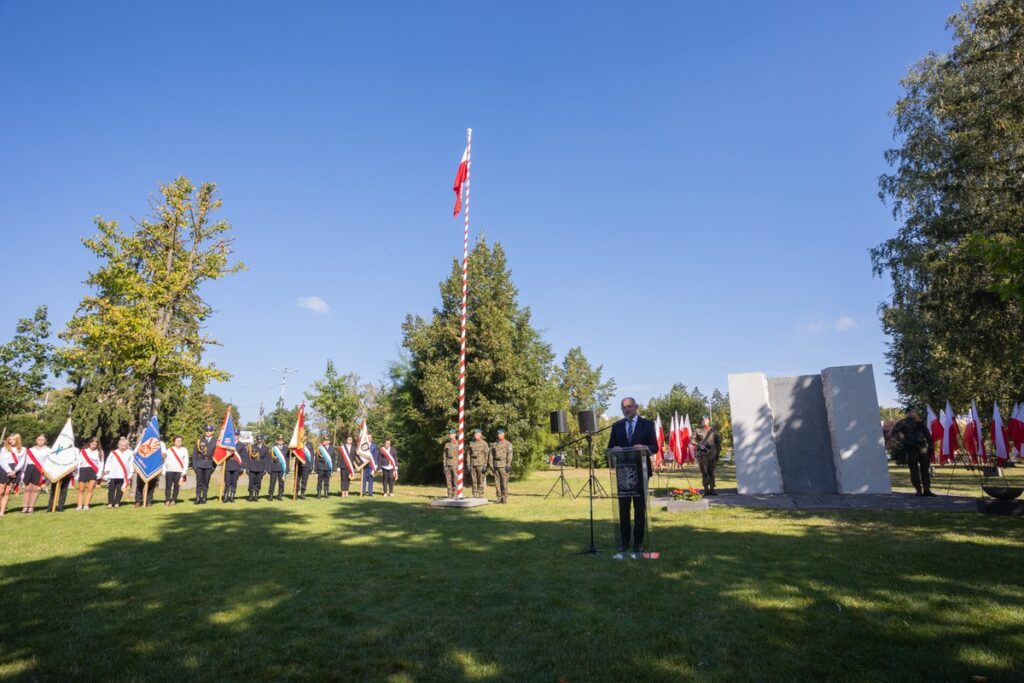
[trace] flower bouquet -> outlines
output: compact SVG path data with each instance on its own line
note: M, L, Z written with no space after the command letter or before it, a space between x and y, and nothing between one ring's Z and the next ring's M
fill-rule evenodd
M690 487L683 489L672 489L671 492L672 499L678 501L685 501L696 502L701 500L703 496L700 490L694 487Z

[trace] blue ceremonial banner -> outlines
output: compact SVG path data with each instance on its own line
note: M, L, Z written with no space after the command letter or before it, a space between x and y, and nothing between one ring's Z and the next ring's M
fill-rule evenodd
M214 451L214 462L218 465L222 464L228 457L234 455L237 442L231 411L230 404L227 409L217 445Z
M321 455L326 462L330 471L333 471L333 463L328 451L324 446L320 446L319 451Z
M134 454L134 461L136 473L143 481L147 482L159 475L163 465L163 454L157 417L154 415L144 431L142 438Z

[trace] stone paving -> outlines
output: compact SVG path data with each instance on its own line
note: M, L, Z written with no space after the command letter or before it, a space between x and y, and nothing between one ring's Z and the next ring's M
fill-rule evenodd
M918 510L978 513L977 498L972 497L938 494L934 497L918 497L910 493L842 495L838 494L798 494L740 495L734 489L719 489L717 496L705 498L710 507L810 510L862 509L881 510ZM684 511L685 507L676 505L680 501L673 501L668 497L654 499L654 505L667 508L669 512Z

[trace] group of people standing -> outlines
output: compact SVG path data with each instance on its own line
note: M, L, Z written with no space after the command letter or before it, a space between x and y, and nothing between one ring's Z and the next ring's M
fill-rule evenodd
M513 454L512 446L506 439L506 430L498 428L496 443L490 444L484 440L482 430L475 428L473 438L466 449L468 453L468 465L472 486L472 497L481 498L485 495L488 473L493 474L496 491L497 504L506 504L508 500L508 484L512 468ZM458 458L458 443L456 430L452 429L449 433L449 441L445 445L443 451L443 462L448 498L454 498L457 494Z
M340 472L342 498L348 496L352 479L361 476L361 496L374 496L374 477L379 470L383 481L383 496L393 496L398 476L398 454L390 439L379 445L370 438L368 452L358 453L350 435L341 447L332 446L329 434L321 432L319 447L306 440L302 453L290 452L280 435L272 445L260 434L250 443L240 443L218 464L215 459L217 444L213 425L207 425L192 454L185 446L181 436L175 436L170 446L163 444L163 465L157 474L146 481L135 471L134 454L127 438L121 436L116 448L104 454L96 437L90 437L76 455L73 469L50 482L48 508L58 512L65 509L69 488L77 487L76 510L89 510L97 484L107 483L107 508L119 508L125 494L133 488L135 507L150 506L163 476L165 506L177 505L181 485L186 482L190 467L195 475L195 504L207 504L214 471L219 466L223 468L222 502L235 503L238 483L242 472L248 475L247 501L254 502L260 500L264 478L269 478L268 500L281 500L285 493L285 479L295 469L294 495L304 500L310 475L316 473L317 498L330 496L330 478L335 470ZM34 513L37 500L48 479L43 465L52 452L45 434L37 435L32 446L25 447L20 434L11 434L5 438L0 451L0 517L6 513L11 494L23 487L22 513Z

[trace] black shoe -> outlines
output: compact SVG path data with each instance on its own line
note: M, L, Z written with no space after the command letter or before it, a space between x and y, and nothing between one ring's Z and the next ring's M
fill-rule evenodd
M919 497L923 496L923 493L921 491L917 491L914 495L917 497Z
M937 497L937 494L936 494L930 490L926 490L922 495L925 497Z

